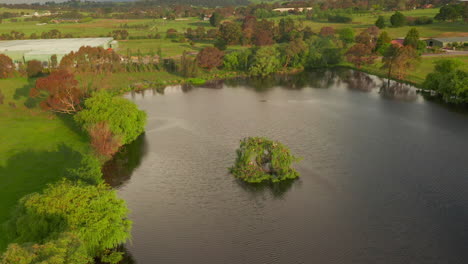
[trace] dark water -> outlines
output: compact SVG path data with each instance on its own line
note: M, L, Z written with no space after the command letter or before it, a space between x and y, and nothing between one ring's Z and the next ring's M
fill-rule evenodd
M149 114L147 132L108 169L121 171L112 181L129 205L134 223L133 240L126 247L138 264L162 263L229 264L252 263L468 263L468 116L423 99L411 87L396 84L382 89L383 81L376 77L348 70L337 70L310 73L267 80L239 80L216 83L203 88L167 87L164 96L151 91L127 96ZM277 186L251 186L238 183L226 170L233 162L240 139L247 136L265 136L282 142L304 159L296 166L302 177L297 181Z

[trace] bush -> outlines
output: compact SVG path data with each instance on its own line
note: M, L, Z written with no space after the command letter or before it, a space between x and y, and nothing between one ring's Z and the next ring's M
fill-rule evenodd
M3 54L0 54L0 79L5 78L12 77L15 70L15 64L14 66L12 59L7 56Z
M393 27L401 27L405 25L407 21L405 16L400 12L397 11L396 13L391 16L390 21Z
M84 104L85 108L74 117L77 122L82 125L84 129L88 131L97 124L103 122L107 123L111 131L116 137L120 138L123 145L127 144L131 142L144 132L146 121L146 113L138 109L136 105L126 99L112 96L111 94L105 91L101 91L93 94L92 97L87 99Z
M81 181L89 184L96 185L103 183L101 167L101 162L95 157L91 155L87 155L82 158L79 168L68 169L66 175L68 179L76 181Z
M259 137L250 137L242 140L239 148L237 151L237 158L234 166L230 168L230 172L237 178L250 183L259 183L265 181L278 182L291 179L295 179L299 177L299 173L291 167L291 164L299 160L298 158L290 154L289 149L277 141L272 141L268 139Z

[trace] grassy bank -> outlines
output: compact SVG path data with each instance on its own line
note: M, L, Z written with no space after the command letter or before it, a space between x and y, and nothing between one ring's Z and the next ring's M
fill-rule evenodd
M30 193L42 190L47 184L59 180L64 174L67 168L78 167L82 154L90 151L87 138L74 126L71 120L41 111L28 97L28 91L34 83L25 78L13 78L0 81L0 89L5 97L4 103L0 107L0 161L0 224L6 221L20 198ZM4 236L0 235L0 251L4 250L9 241L6 241Z

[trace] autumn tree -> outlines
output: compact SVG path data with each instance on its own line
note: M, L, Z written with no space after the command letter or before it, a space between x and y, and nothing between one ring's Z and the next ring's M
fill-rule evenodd
M403 46L401 47L397 45L391 45L386 51L382 59L383 64L382 68L388 70L387 76L389 80L392 76L393 77L401 79L406 75L407 71L413 67L415 63L419 60L419 56L417 52L413 47L409 46Z
M257 27L257 20L255 16L246 16L243 21L242 26L242 33L244 41L243 42L245 43L242 44L247 44L251 43L255 32Z
M0 54L0 79L3 78L7 78L12 76L15 70L15 64L14 66L12 59L7 56L3 54Z
M223 59L224 53L215 47L206 47L199 53L198 53L197 57L198 65L203 68L206 68L210 70L213 68L217 68L223 64Z
M32 60L27 62L27 67L26 69L27 75L29 78L33 77L37 77L38 75L42 73L43 67L41 62L37 60Z
M366 45L361 43L357 43L349 49L346 53L346 57L347 61L353 63L357 68L361 68L363 65L368 64L373 64L376 58L376 57L372 52L372 50Z
M73 74L63 70L53 72L49 76L38 79L34 88L30 90L30 96L34 98L40 98L44 100L39 105L45 110L49 110L54 112L70 114L75 113L80 110L80 105L83 94L78 87L78 83L75 79Z
M88 133L91 139L91 145L97 154L102 157L109 158L118 151L119 147L122 145L120 139L112 133L107 122L98 122L88 128Z
M322 27L320 31L320 35L324 37L330 37L334 36L335 32L334 28L330 27Z
M274 38L274 30L275 32L274 22L263 19L263 20L257 22L256 24L256 28L253 34L253 43L257 46L264 46L271 45L275 43Z

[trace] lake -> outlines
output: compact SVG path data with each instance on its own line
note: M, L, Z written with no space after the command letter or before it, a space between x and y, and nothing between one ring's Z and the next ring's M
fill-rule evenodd
M148 114L147 132L106 166L108 180L128 203L134 224L131 242L126 245L130 257L138 264L165 263L218 264L331 263L466 263L468 235L468 116L439 104L426 100L408 85L392 83L386 88L385 81L377 77L346 69L337 69L274 77L265 80L243 79L214 82L201 87L174 86L166 88L164 95L151 90L126 95ZM303 160L295 165L301 176L299 180L278 185L246 185L237 181L227 172L235 159L235 151L241 139L248 136L265 136L283 143Z

